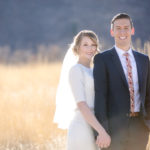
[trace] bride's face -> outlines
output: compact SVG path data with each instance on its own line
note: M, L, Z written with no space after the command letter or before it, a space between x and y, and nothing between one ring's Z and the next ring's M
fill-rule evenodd
M81 41L78 51L78 54L80 58L87 59L91 60L91 59L95 54L97 50L97 46L96 43L93 42L89 37L85 36L84 36Z

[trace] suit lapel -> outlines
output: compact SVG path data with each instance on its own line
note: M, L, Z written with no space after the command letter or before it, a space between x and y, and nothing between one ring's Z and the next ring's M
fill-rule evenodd
M119 72L123 81L123 82L128 89L128 84L126 78L122 67L121 62L117 53L114 47L112 50L112 61L117 68L117 69Z
M140 58L139 56L138 58L138 53L134 51L133 50L133 54L136 62L138 77L139 87L139 91L141 91L142 83L142 71L143 73L142 69L143 71L143 65L141 64L143 64Z

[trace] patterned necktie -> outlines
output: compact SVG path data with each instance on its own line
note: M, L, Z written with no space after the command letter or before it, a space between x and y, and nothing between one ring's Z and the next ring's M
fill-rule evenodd
M132 68L131 63L129 58L129 54L128 53L124 53L126 54L123 54L126 58L127 71L128 75L128 83L130 95L130 108L131 112L134 112L134 87L133 83Z

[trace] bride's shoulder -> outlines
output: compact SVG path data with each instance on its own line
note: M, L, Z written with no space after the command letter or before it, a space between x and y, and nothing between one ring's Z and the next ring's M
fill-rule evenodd
M77 64L73 65L70 69L70 71L80 71L81 69L79 64Z
M77 64L73 65L70 69L69 74L74 75L80 75L81 73L81 68L79 64Z

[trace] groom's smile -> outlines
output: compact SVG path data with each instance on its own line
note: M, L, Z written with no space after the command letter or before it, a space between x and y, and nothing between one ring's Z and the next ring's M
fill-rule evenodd
M120 40L124 40L128 38L126 37L120 37L119 36Z

